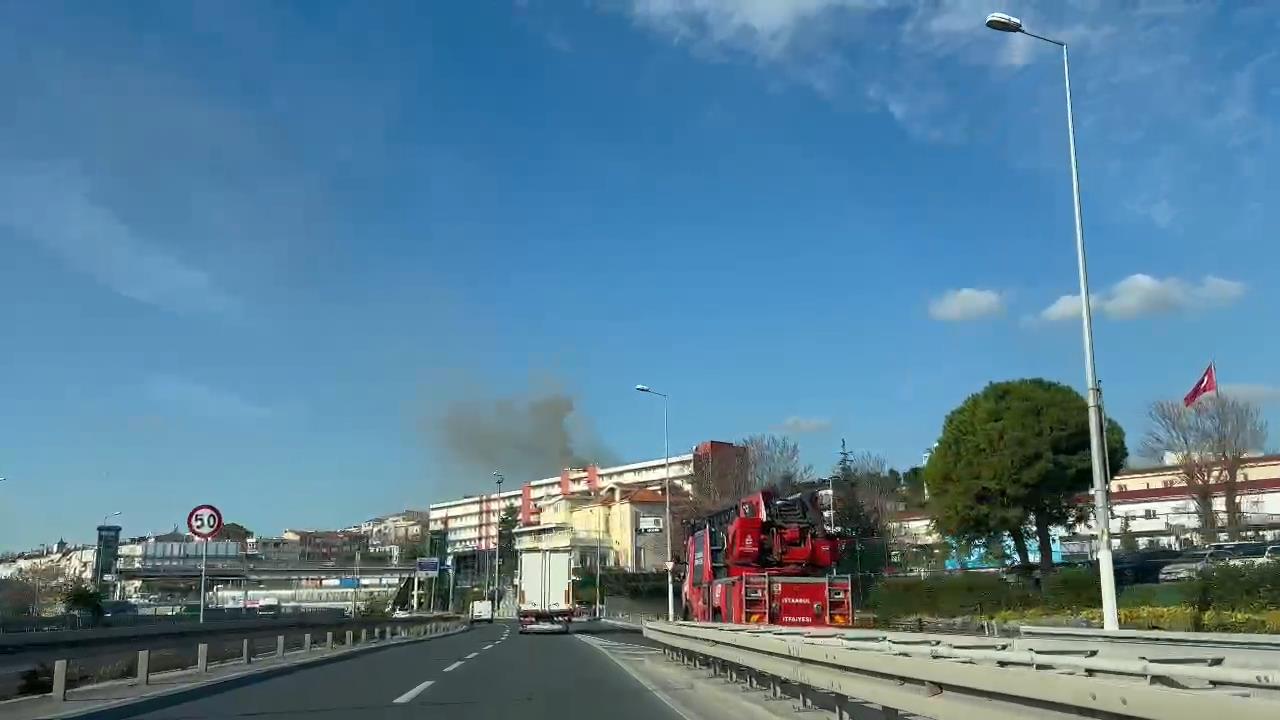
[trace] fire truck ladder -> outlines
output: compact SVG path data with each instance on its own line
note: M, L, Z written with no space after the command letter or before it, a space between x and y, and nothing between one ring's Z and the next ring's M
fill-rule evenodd
M743 575L743 605L744 621L750 623L762 622L767 624L771 621L770 614L770 588L771 584L769 576L763 573L751 573ZM761 620L754 620L757 616Z
M826 588L827 601L826 606L827 615L826 620L829 625L838 624L832 621L834 616L843 616L843 624L853 625L853 612L852 599L853 581L851 575L832 575L827 577ZM832 581L843 580L845 584L837 586Z

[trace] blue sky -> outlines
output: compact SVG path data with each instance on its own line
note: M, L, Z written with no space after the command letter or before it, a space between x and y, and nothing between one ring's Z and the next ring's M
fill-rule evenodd
M672 446L788 430L820 471L834 461L840 438L906 467L935 439L946 411L990 380L1041 375L1083 387L1076 283L1060 59L1055 47L983 28L987 11L1018 13L1030 29L1071 42L1086 228L1097 317L1098 364L1108 409L1137 441L1147 402L1183 395L1212 357L1223 382L1274 410L1280 395L1270 269L1277 266L1278 11L1267 3L1129 2L1023 3L717 0L412 3L8 3L0 13L0 79L10 100L0 117L0 476L0 548L23 548L59 537L88 539L103 513L121 509L127 534L169 528L202 501L260 532L335 525L488 487L488 471L444 448L438 428L459 403L505 418L530 399L556 392L575 401L568 425L583 452L636 461L661 454L660 406L629 388L641 381L672 393Z

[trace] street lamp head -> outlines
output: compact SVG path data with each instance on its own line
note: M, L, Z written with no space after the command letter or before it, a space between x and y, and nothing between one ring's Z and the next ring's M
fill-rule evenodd
M635 390L642 392L652 392L650 387L642 384L635 385Z
M1008 14L996 12L988 15L985 23L987 27L998 31L1016 33L1022 31L1022 24L1021 20Z

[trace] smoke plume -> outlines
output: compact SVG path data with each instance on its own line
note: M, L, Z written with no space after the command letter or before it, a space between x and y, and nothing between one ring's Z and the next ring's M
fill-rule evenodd
M438 421L439 444L460 465L487 474L494 470L500 471L510 480L519 482L555 476L565 467L583 467L592 463L600 465L614 462L613 456L594 436L588 424L575 410L574 398L561 392L550 392L523 398L474 399L450 403Z

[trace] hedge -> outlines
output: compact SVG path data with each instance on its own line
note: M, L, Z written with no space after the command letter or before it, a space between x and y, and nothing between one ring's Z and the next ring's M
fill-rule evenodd
M1021 582L1009 582L996 573L967 573L926 578L886 578L873 588L868 603L879 619L907 616L955 617L969 615L990 615L1000 611L1030 607L1038 603L1034 591Z
M880 619L910 616L946 618L975 615L990 616L1030 611L1041 615L1062 612L1088 617L1100 607L1099 578L1096 569L1066 568L1043 578L1040 591L1021 581L1012 581L998 574L969 572L926 578L886 578L872 589L868 604ZM1132 618L1138 627L1148 623L1194 626L1199 622L1205 629L1245 627L1268 633L1280 616L1280 572L1280 561L1250 566L1218 565L1192 581L1125 588L1118 601L1119 607L1141 612Z

